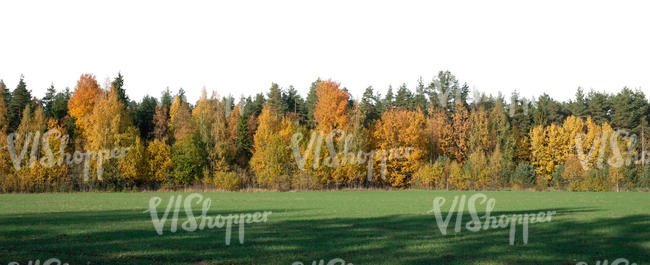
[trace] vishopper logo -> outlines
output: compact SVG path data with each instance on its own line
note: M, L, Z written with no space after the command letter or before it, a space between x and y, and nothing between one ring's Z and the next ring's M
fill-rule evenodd
M384 180L387 170L387 160L400 159L409 159L411 151L415 149L412 147L401 147L384 150L379 149L368 152L358 149L356 155L351 147L354 135L348 134L341 130L333 130L327 134L326 143L326 147L329 155L323 159L323 164L328 167L332 168L348 164L362 164L367 163L367 177L368 181L372 180L375 157L381 160L381 175ZM305 136L301 133L296 133L292 135L292 149L294 158L300 170L305 170L305 164L310 153L313 153L312 160L312 165L313 169L317 169L320 165L321 159L321 152L324 136L323 132L313 131L305 152L301 153L300 143ZM343 141L343 148L342 152L337 152L334 142L334 138L339 135L338 140Z
M221 228L225 227L226 232L225 237L225 244L230 245L232 229L232 224L238 224L239 238L240 245L244 243L245 224L267 222L268 216L273 213L270 211L222 215L217 215L213 217L208 216L208 212L211 205L211 199L205 198L200 194L196 193L192 193L184 199L182 195L175 196L171 196L162 216L158 215L157 208L163 200L159 197L152 197L149 202L149 209L145 210L144 213L149 213L152 219L152 223L158 235L163 235L165 223L166 223L170 213L172 213L169 231L174 234L178 229L179 213L182 204L187 220L181 224L181 229L190 232L207 228ZM201 214L198 218L194 216L192 206L194 200L196 205L201 205ZM173 213L170 211L174 209Z
M433 201L433 208L427 213L433 213L435 217L437 225L442 235L447 235L447 229L453 215L457 214L454 232L459 233L462 229L463 213L466 206L472 220L465 224L466 231L477 232L481 230L505 228L510 227L509 240L509 244L513 246L515 242L516 228L517 224L522 225L522 237L524 245L528 243L528 225L536 223L551 222L552 216L556 214L556 211L549 211L536 213L491 216L491 213L495 206L496 202L494 198L488 198L485 194L477 193L467 198L466 195L459 196L455 196L446 218L443 219L441 207L445 204L446 200L444 197L436 197ZM475 206L485 204L485 212L483 218L479 217Z
M605 131L601 136L600 132L596 134L588 153L585 153L583 146L584 142L587 138L587 134L583 133L580 133L575 136L575 149L579 160L584 170L588 170L590 161L594 161L596 149L598 152L598 156L593 165L598 168L602 168L605 158L605 152L608 146L611 151L611 155L607 160L608 165L617 168L621 167L624 165L631 165L632 163L639 164L643 161L647 161L645 150L642 150L642 155L641 159L635 151L637 137L635 134L631 134L626 130L620 129L610 134L610 131ZM620 143L627 143L627 151L622 154Z
M97 160L97 177L101 181L103 173L103 163L112 158L118 159L125 156L130 147L99 150L83 152L76 151L72 154L65 152L69 139L69 135L62 135L60 131L56 129L50 129L41 135L41 131L29 132L24 137L20 153L17 153L15 144L22 136L15 133L9 134L7 139L8 149L12 163L16 171L20 171L22 162L25 160L26 153L30 150L29 164L29 168L33 168L38 161L44 167L49 168L55 165L61 166L64 162L68 165L84 163L83 174L83 180L87 181L89 177L89 168L91 160ZM55 159L53 151L50 144L51 140L60 140L58 154L58 159ZM39 148L41 145L44 155L38 159L41 154ZM31 150L29 147L31 142Z

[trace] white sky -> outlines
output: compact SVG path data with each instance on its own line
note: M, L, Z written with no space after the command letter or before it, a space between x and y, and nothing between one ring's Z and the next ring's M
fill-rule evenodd
M178 1L3 1L0 5L0 77L13 90L21 73L35 96L42 97L51 82L58 89L73 88L80 75L87 72L95 74L101 84L121 71L125 76L125 85L129 96L139 100L146 94L157 96L168 85L174 92L183 87L192 103L197 99L203 86L222 95L249 95L268 90L272 81L283 87L294 85L304 96L310 83L318 77L340 81L357 98L369 84L384 94L390 83L395 88L404 82L412 89L420 75L428 82L440 70L450 70L460 80L481 91L494 94L500 91L507 95L516 88L524 96L537 96L544 92L561 101L573 96L578 86L613 92L625 86L641 89L650 95L650 3L641 1L456 1L227 1L220 2Z

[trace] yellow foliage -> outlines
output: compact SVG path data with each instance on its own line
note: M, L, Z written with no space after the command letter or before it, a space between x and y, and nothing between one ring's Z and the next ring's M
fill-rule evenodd
M282 190L290 188L291 185L289 175L292 173L295 166L291 157L290 148L291 138L294 128L293 123L286 119L280 121L276 113L273 112L269 106L265 106L259 118L259 125L256 133L254 137L254 151L250 163L252 170L256 173L257 181L260 186L265 187Z
M316 103L314 111L314 117L317 124L316 128L320 131L327 133L336 129L343 129L346 127L348 120L346 113L349 96L349 94L339 88L340 84L329 80L327 81L322 81L317 84L316 92L318 100Z
M92 112L94 108L96 100L102 93L96 80L94 75L88 74L82 74L77 84L73 93L68 102L68 111L70 115L76 119L75 124L83 131L93 126L92 122L86 119Z
M385 174L385 181L393 187L403 187L409 184L411 176L419 167L421 161L425 156L425 138L423 131L425 119L423 114L419 111L410 111L399 109L388 109L383 114L381 118L377 123L373 135L374 141L378 150L378 156L375 160L375 180L380 181L382 174ZM383 159L386 161L386 172L382 172Z
M155 139L151 142L150 142L147 148L148 158L149 158L148 163L149 171L151 175L151 180L158 183L173 183L172 176L174 166L173 162L171 158L171 147L164 142L158 139Z
M461 190L468 190L471 186L471 175L463 171L462 167L458 162L452 161L449 171L448 184L448 188L452 189Z
M462 103L458 102L454 108L454 112L451 119L451 124L448 123L440 129L442 135L440 145L443 152L449 157L454 159L458 162L463 162L467 153L469 146L469 141L468 141L470 125L468 111Z

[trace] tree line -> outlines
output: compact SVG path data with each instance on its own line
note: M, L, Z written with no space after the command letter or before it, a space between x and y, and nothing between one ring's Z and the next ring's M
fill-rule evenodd
M647 163L647 120L650 116L649 102L642 91L625 88L616 93L577 90L575 97L567 101L558 101L545 94L529 100L515 92L509 97L473 92L448 71L441 71L429 82L419 79L414 90L402 85L394 92L390 86L384 96L372 87L366 88L361 98L352 98L345 87L332 80L314 80L305 99L292 85L285 89L273 83L267 92L237 99L204 91L196 104L189 103L182 88L174 94L167 88L159 98L146 96L138 102L128 98L121 73L101 87L93 74L82 74L74 89L57 90L51 85L42 99L33 97L22 76L12 92L0 79L0 141L4 147L0 155L0 191L5 192L170 189L189 187L205 187L223 190L257 189L288 190L306 190L352 188L408 188L478 190L521 189L589 191L647 190L650 186L650 167ZM114 159L98 150L123 150L127 146L129 151Z

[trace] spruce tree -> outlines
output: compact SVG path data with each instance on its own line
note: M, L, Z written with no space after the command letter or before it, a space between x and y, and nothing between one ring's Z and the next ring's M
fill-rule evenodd
M48 87L45 95L41 101L43 105L44 110L47 117L53 117L52 113L53 105L56 95L56 91L54 88L53 84L52 84Z
M22 119L22 113L26 106L30 104L32 97L31 92L28 90L24 81L24 76L21 75L19 82L16 88L12 93L11 101L8 108L10 120L10 131L14 131L20 123Z
M115 78L111 84L113 88L117 90L118 98L118 100L124 104L126 106L130 105L129 104L129 99L127 95L123 86L124 86L124 79L120 72L118 72L118 76Z

